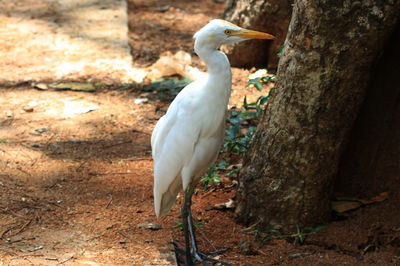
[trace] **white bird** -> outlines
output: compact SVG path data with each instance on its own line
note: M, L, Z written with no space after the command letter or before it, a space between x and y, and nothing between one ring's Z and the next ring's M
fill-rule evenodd
M195 81L186 86L176 97L169 107L165 115L160 118L153 131L151 139L152 153L154 161L154 204L157 217L165 215L175 203L177 195L182 188L185 192L184 201L182 209L182 215L186 249L186 265L193 265L192 256L198 261L206 265L205 260L221 262L213 259L200 252L197 247L191 211L191 198L195 188L200 179L215 161L224 138L224 134L226 111L232 85L230 64L226 55L217 49L223 44L229 44L251 39L275 39L272 35L265 33L244 29L224 20L214 19L194 34L194 51L206 64L208 71L207 78Z

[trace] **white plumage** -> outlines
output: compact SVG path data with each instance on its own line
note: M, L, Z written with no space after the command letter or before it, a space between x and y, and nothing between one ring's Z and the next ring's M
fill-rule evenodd
M208 77L194 82L186 86L177 96L169 107L166 114L160 118L153 131L151 141L154 164L154 204L157 217L165 215L174 204L178 193L182 189L188 193L188 187L192 188L189 193L188 198L190 199L193 188L198 182L201 177L215 161L223 141L226 109L230 95L231 87L231 71L228 59L224 53L218 51L219 45L233 43L252 38L267 39L272 39L273 35L244 29L225 21L216 19L211 21L194 35L195 41L194 50L206 64L208 69ZM191 226L191 213L190 215L189 226ZM183 217L184 222L189 217ZM196 259L202 259L198 255ZM192 246L193 242L194 236L192 236Z

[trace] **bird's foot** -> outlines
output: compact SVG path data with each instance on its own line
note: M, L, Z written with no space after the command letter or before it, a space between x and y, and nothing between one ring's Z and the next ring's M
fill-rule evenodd
M177 264L179 265L190 266L194 265L192 261L189 261L185 260L186 254L186 250L179 247L177 243L173 242L172 243L174 247L174 251L176 256Z
M195 251L194 253L194 257L196 261L200 262L202 265L206 266L209 265L205 262L208 261L215 263L219 263L223 265L232 265L232 263L223 261L212 257L210 256L213 256L221 254L227 251L227 249L223 249L223 250L214 251L214 252L203 253L199 251Z
M232 265L232 263L213 258L210 256L213 256L221 254L227 251L229 249L224 249L205 253L201 252L196 249L191 251L193 258L194 262L196 262L200 263L204 266L205 266L209 265L205 261L209 261L213 263L219 263L223 265ZM183 259L178 255L185 255L186 253L185 249L179 248L177 244L173 242L175 252L178 264L180 265L191 266L195 264L192 262L188 262Z

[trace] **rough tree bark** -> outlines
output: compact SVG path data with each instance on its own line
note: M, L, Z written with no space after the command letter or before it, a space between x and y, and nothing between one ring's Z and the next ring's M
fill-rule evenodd
M373 75L367 91L366 98L361 108L350 137L350 141L340 161L338 176L335 183L335 195L340 196L371 197L384 191L398 194L398 190L400 182L400 77L400 24L398 24L396 29L384 50L377 64L374 66Z
M344 148L365 93L372 66L398 21L400 6L396 0L381 1L377 0L361 1L300 0L295 2L284 51L278 69L278 82L272 93L270 102L258 127L239 178L238 201L236 212L238 220L247 224L256 224L260 227L270 227L292 229L296 224L301 226L325 222L330 216L329 202L333 185L333 179L337 171L339 158Z
M267 32L273 34L276 38L274 42L266 42L254 40L223 47L223 51L227 53L232 66L242 67L263 66L276 69L279 58L277 54L279 48L283 43L285 39L290 18L292 11L292 6L293 0L229 0L226 5L223 18L243 27Z

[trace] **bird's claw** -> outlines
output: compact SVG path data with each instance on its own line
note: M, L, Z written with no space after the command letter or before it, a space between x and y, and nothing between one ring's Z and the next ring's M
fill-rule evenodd
M197 261L198 261L205 266L209 265L204 261L210 261L215 263L219 263L223 265L231 265L234 263L227 262L210 257L210 255L216 255L221 254L227 251L227 249L223 249L225 250L220 250L212 252L206 253L204 253L197 251L195 257Z
M229 249L224 249L220 250L204 253L197 250L193 250L192 253L193 256L195 261L200 263L204 266L208 266L207 262L205 261L210 261L215 263L219 263L223 265L231 265L234 263L227 262L212 258L212 257L209 256L217 255L221 254L227 251ZM188 263L179 256L179 254L183 255L187 252L183 249L178 247L178 245L174 242L173 241L174 249L178 264L181 264L187 266L191 266L195 264L191 263Z

